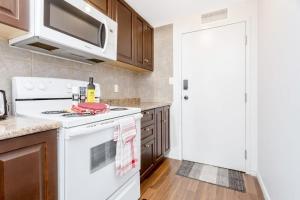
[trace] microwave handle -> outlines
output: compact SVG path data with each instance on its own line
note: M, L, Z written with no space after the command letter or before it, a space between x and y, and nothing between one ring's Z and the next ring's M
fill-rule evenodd
M99 44L101 48L105 49L106 45L108 41L107 42L108 38L108 31L105 23L104 23L102 24L101 24L98 30L98 44ZM105 40L103 44L103 41L101 39L101 35L103 31L104 28L105 34Z
M110 121L94 124L96 125L89 125L81 127L76 127L76 130L73 131L66 134L65 139L69 140L70 139L75 137L87 135L92 134L96 132L99 132L108 129L116 127L119 125L119 121L117 120L112 120L114 121ZM138 114L132 117L136 118L134 119L137 120L142 118L142 114Z

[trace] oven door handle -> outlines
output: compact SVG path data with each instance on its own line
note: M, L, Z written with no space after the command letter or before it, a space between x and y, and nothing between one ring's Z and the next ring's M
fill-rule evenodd
M119 124L119 120L108 120L110 121L106 121L88 125L81 127L77 127L73 130L75 131L71 131L65 134L65 139L68 140L75 137L88 135L91 134L98 133L101 131L112 128L117 127ZM138 114L133 116L136 119L134 120L138 120L141 119L142 115L143 114Z

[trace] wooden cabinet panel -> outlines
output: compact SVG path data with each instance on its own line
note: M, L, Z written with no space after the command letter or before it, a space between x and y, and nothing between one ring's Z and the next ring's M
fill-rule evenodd
M136 26L135 31L136 29L136 65L139 66L143 66L144 64L144 47L143 49L144 43L144 20L141 18L137 16L135 24Z
M110 17L112 17L112 0L84 0L88 2L95 7L104 14Z
M120 0L116 1L116 20L118 24L118 38L117 53L117 57L118 61L119 61L134 65L134 41L133 37L134 23L134 14L132 9L124 2Z
M0 199L9 200L57 200L57 149L56 131L50 131L17 138L0 141Z
M151 110L143 111L143 118L141 120L142 128L153 124L155 123L155 110L153 109Z
M151 136L153 136L154 138L155 134L155 128L154 124L151 125L144 128L142 128L141 133L141 138L142 140Z
M153 30L149 25L145 24L144 25L144 38L143 47L144 63L144 67L149 70L153 70L153 36Z
M168 152L170 149L170 108L171 107L167 106L163 108L163 130L164 134L163 132L164 141L163 144L164 142L164 150L163 148L164 153Z
M150 110L143 111L142 124L147 124L147 126L142 126L141 133L141 140L142 147L141 145L142 152L141 161L142 165L141 174L141 182L149 175L161 164L164 159L166 154L170 149L170 109L169 105L164 107L161 107Z
M150 137L142 141L141 145L141 170L140 172L141 176L141 180L142 180L150 173L154 166L155 144L155 140L154 137Z
M29 30L29 0L0 0L0 22L7 25L20 29L27 31Z
M117 59L118 61L144 69L153 71L153 36L154 32L152 27L139 15L123 0L111 0L111 16L118 24L118 54Z
M160 162L163 159L164 155L164 137L165 131L164 133L163 127L164 127L162 122L163 120L163 115L164 113L163 108L156 108L155 111L155 117L156 135L155 133L156 139L156 150L155 159L156 163Z

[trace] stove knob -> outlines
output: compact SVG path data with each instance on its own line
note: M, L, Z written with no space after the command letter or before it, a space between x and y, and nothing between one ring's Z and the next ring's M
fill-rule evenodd
M67 85L67 89L71 90L72 88L72 86L69 82Z
M28 90L33 90L34 89L34 85L30 82L26 82L28 83L25 83L24 87Z
M38 89L39 87L39 90L45 91L46 90L46 86L43 84L39 84Z

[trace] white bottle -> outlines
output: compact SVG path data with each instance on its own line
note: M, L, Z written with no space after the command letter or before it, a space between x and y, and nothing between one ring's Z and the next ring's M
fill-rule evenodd
M100 99L101 95L100 85L98 85L100 86L96 85L95 92L95 101L96 103L100 103Z
M78 98L80 98L79 95L80 97L79 92L79 87L72 87L72 104L76 106L78 105L80 99Z

